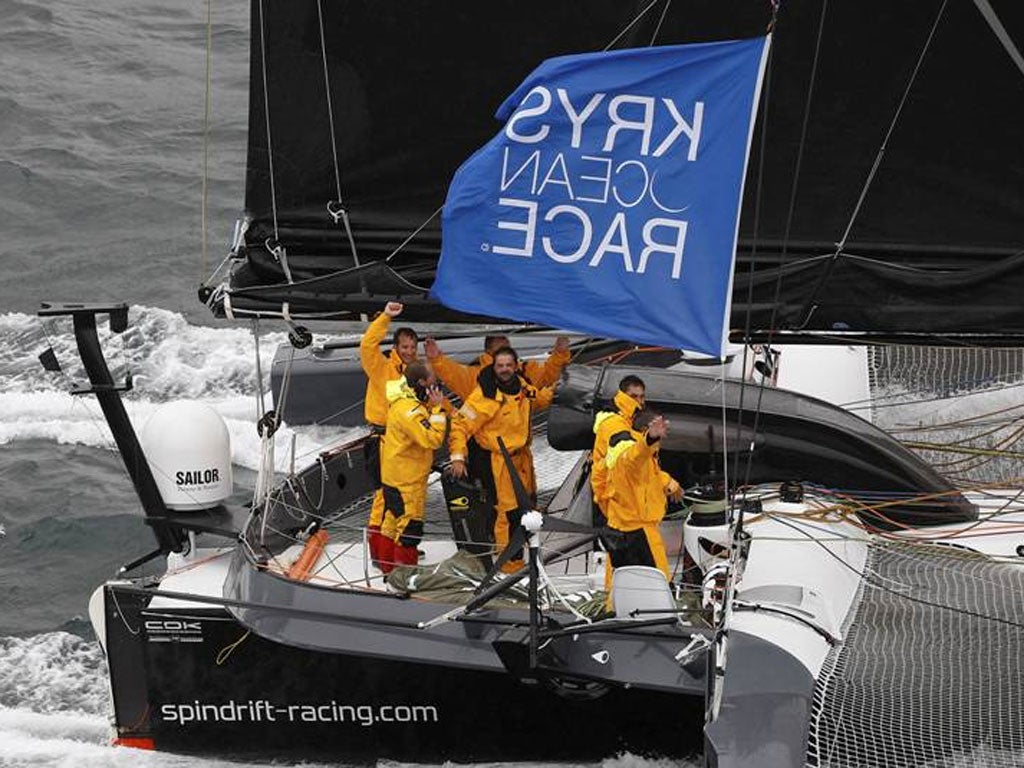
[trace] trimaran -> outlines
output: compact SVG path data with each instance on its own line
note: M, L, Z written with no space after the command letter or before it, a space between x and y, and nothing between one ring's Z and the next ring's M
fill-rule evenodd
M528 567L512 579L487 571L498 554L454 537L442 504L422 545L426 566L387 581L367 563L363 525L369 489L360 439L323 451L310 466L276 479L269 466L250 505L232 509L224 434L208 408L178 403L147 425L142 449L103 357L96 324L106 316L114 334L128 326L124 305L47 305L40 315L71 317L84 365L136 488L166 567L158 576L134 577L139 560L96 591L89 610L109 666L117 743L191 753L279 753L290 758L457 760L596 759L622 752L678 757L702 752L708 765L932 765L966 753L988 765L1018 765L1024 752L1022 682L1024 515L1016 490L966 494L880 429L822 400L713 375L645 366L626 346L569 368L538 442L538 468L549 474L543 507L516 536L529 547ZM1019 9L988 0L917 3L611 2L400 3L253 0L246 211L224 283L209 282L200 295L218 315L236 319L283 318L297 348L310 342L299 321L356 317L399 297L413 322L487 321L442 306L428 296L442 234L436 215L454 169L493 133L492 111L535 64L556 54L774 35L746 182L732 305L733 341L1013 345L1024 339L1020 114L1024 85ZM592 525L587 459L593 415L628 372L645 378L649 398L674 421L662 462L692 489L688 505L663 523L678 576L671 586L638 569L615 583L615 615L604 612L602 555ZM280 418L270 412L260 423L268 446Z

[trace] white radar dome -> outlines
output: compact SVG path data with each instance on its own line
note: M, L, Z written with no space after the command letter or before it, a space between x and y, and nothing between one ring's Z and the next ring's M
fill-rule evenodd
M208 406L194 401L179 401L162 405L147 421L141 433L141 443L159 491L168 508L181 511L200 510L216 506L232 494L233 484L229 433L223 420L218 413Z

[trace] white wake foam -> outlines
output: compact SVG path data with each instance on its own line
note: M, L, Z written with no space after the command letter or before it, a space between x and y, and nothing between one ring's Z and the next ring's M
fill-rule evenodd
M108 712L109 700L105 663L97 644L65 632L51 632L24 638L12 637L0 637L0 705L20 709L28 709L37 713L67 713L85 715L100 715Z
M229 761L110 746L112 731L106 717L98 715L63 714L42 714L25 710L0 707L0 767L5 768L239 768L280 765L278 761L256 762ZM303 768L321 768L320 764L300 763Z
M243 327L213 328L189 324L182 315L159 308L132 307L129 313L129 330L120 336L112 336L104 324L99 329L115 381L122 381L126 371L132 370L136 387L124 396L126 409L138 432L161 403L182 399L200 400L223 416L231 436L233 463L251 469L258 468L262 451L255 424L259 416L257 392L263 388L266 409L272 407L269 391L269 368L276 347L287 339L283 331L260 336L262 381L256 382L255 346L251 332ZM69 323L52 321L44 322L32 315L10 313L0 315L0 386L0 446L24 440L42 440L114 450L114 442L95 397L69 395L72 385L85 382ZM300 467L326 446L351 436L334 428L304 428L296 432L283 427L275 436L275 469L288 470L294 433L296 462ZM51 345L62 366L63 374L44 373L37 356Z
M103 317L98 327L99 337L115 381L120 381L128 369L133 373L138 392L147 399L159 402L174 399L234 395L255 395L259 388L268 389L270 362L277 346L286 340L286 333L278 332L261 334L259 347L263 366L263 381L257 384L253 334L244 326L214 327L191 325L181 314L158 308L133 306L129 311L128 329L123 334L111 334ZM65 391L71 382L84 383L85 377L78 355L71 322L66 318L43 319L19 312L0 315L0 380L5 392ZM44 373L37 357L50 347L63 368L63 374Z

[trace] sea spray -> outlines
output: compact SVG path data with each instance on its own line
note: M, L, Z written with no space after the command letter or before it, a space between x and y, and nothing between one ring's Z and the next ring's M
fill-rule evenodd
M131 370L135 388L124 396L126 409L137 431L161 403L178 399L201 400L222 415L231 436L233 464L251 469L258 468L262 450L254 424L258 418L257 393L262 388L266 408L273 407L269 392L269 370L275 349L287 339L284 332L271 332L259 336L263 378L257 385L253 334L244 326L212 327L190 325L182 315L164 309L135 306L129 312L129 328L123 335L111 335L105 322L98 327L114 380L120 383ZM70 323L44 322L32 315L9 313L0 316L0 432L0 446L28 440L41 440L115 450L114 441L94 397L70 395L70 388L86 380L78 356ZM284 427L275 436L275 469L281 473L290 467L293 433L295 437L295 460L301 467L320 451L356 436L358 431L327 427L312 427L294 431ZM45 374L36 358L51 345L64 371L59 374Z
M109 708L109 696L104 659L98 645L94 642L65 632L51 632L28 637L0 637L0 706L30 710L37 713L70 713L105 715Z

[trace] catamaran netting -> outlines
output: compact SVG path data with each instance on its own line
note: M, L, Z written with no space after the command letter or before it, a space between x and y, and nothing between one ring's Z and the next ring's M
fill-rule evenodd
M879 345L868 348L870 384L873 396L898 391L954 396L1024 381L1024 348L996 348L933 347L928 349L898 345Z
M877 766L1021 766L1024 762L1024 573L1019 564L1004 563L958 548L888 542L872 545L858 604L844 630L844 641L831 651L816 686L806 762L816 768L865 768Z
M731 324L736 334L865 332L875 338L950 335L1001 344L1024 337L1024 238L1024 148L1017 106L1024 95L1024 77L1006 48L1023 47L1024 17L1014 0L990 1L1010 43L1002 43L972 0L900 4L882 0L824 4L810 0L793 0L780 4L768 75L745 186ZM226 283L206 286L201 294L217 314L304 317L349 317L400 296L414 321L462 319L428 298L441 237L439 212L455 169L500 128L492 116L497 106L542 59L565 53L749 37L765 33L773 6L763 0L588 1L584 22L573 0L503 0L487 3L484 21L479 4L461 0L380 3L253 0L249 132L244 229Z
M1024 408L1020 400L1024 382L1024 348L911 347L899 345L879 345L868 348L870 400L851 407L916 452L937 471L960 486L1000 483L1008 487L1023 482Z

